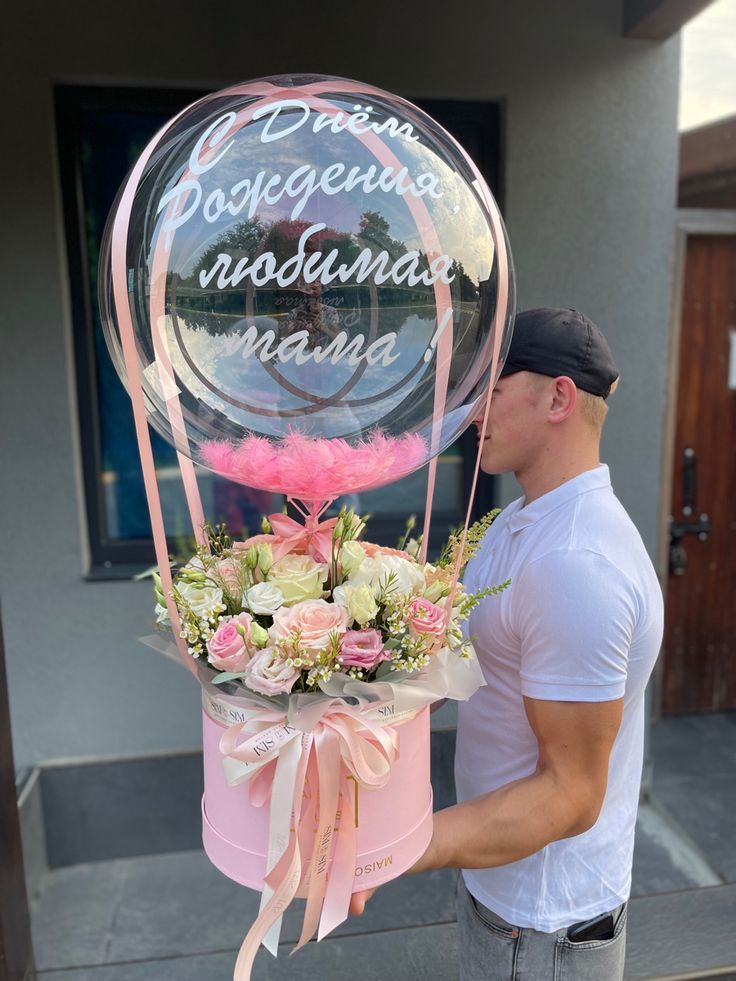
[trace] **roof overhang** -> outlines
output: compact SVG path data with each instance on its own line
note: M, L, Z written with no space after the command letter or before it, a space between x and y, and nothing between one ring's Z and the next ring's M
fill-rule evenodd
M690 20L710 4L713 0L623 0L622 8L623 16L622 33L625 38L655 41L664 41L676 33Z

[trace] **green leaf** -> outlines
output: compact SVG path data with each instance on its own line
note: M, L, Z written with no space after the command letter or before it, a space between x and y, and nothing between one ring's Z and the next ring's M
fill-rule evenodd
M233 680L239 679L243 677L243 673L222 672L212 678L212 684L218 684Z

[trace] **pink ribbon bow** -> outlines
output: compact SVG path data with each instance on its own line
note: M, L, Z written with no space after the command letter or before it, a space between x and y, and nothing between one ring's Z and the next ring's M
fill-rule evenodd
M297 894L307 898L301 935L295 951L308 942L319 927L319 940L346 919L352 890L357 847L356 830L352 821L339 817L353 813L353 785L373 789L386 785L398 753L397 731L338 699L321 701L303 712L299 728L289 722L287 714L254 705L246 721L227 727L220 740L228 782L235 784L251 779L252 785L264 777L270 785L270 794L263 792L263 786L251 799L262 805L269 796L277 814L288 809L292 832L278 858L269 840L269 856L274 862L265 879L270 895L261 906L261 912L243 942L235 967L234 981L248 981L259 945L280 920L284 910ZM314 774L318 795L304 795L309 770ZM311 839L311 857L305 866L301 858L309 849ZM306 812L302 813L304 796L307 800ZM279 939L272 939L273 952Z
M269 519L276 541L273 549L275 561L292 551L306 552L319 562L329 562L331 557L333 530L338 520L337 516L321 523L313 513L306 514L304 526L287 515L281 513L269 515Z
M319 518L330 502L314 507L307 511L301 511L296 502L292 501L304 518L304 525L283 513L271 514L268 519L275 534L261 534L250 537L242 543L236 543L234 547L237 552L246 551L251 545L270 544L274 562L295 551L301 554L307 553L318 562L329 563L331 558L333 531L338 521L337 517L320 522Z

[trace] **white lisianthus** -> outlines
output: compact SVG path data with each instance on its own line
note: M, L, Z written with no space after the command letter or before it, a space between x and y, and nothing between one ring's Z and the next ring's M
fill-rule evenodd
M253 614L272 616L284 604L285 598L281 590L275 583L269 581L259 583L246 590L243 599L243 603Z
M213 585L206 585L202 583L189 583L180 581L176 587L181 599L198 618L206 618L226 609L223 601L223 590Z
M338 558L344 574L348 576L355 572L366 558L366 552L358 541L348 541L343 544L340 549Z
M378 608L373 593L367 585L357 586L350 584L342 584L333 590L333 602L347 610L349 617L362 627L375 618L378 612Z
M374 597L378 597L382 588L386 583L389 577L392 576L391 593L396 595L403 594L414 594L420 592L424 587L425 583L423 571L421 567L406 559L393 555L379 554L370 558L366 558L349 578L352 586L368 586Z
M256 692L269 696L290 692L300 673L298 668L288 665L274 648L265 648L252 658L246 667L244 675L245 685Z
M284 605L288 606L310 599L318 599L322 597L324 584L328 575L328 568L326 564L317 563L309 555L288 554L275 563L271 569L268 582L272 583L280 589L284 597Z

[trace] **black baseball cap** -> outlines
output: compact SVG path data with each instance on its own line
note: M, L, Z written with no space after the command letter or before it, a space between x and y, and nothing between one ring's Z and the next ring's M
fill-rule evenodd
M510 348L500 378L521 371L528 371L553 377L568 376L579 389L605 399L610 393L612 385L619 375L606 339L598 327L584 315L572 309L537 308L518 313L515 318Z

